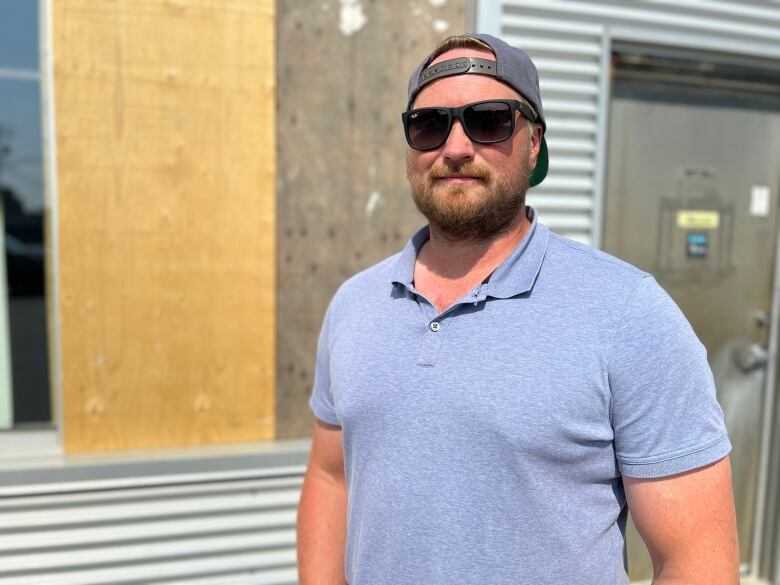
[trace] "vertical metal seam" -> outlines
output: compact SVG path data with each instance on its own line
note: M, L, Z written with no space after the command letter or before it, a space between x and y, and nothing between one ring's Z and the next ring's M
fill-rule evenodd
M597 115L596 145L594 165L595 170L592 214L592 245L596 248L601 248L603 237L603 217L605 206L608 128L611 85L610 65L611 53L611 32L608 26L602 30L601 55L600 59L599 100Z
M45 180L44 199L49 215L49 230L50 240L47 260L50 265L48 316L52 323L49 332L53 338L49 346L53 354L50 358L52 369L54 404L54 421L60 444L62 445L63 426L60 318L58 206L57 161L55 111L55 92L53 68L53 15L52 0L39 0L39 28L41 32L39 45L41 65L41 105L44 133L44 176Z
M763 414L758 472L756 490L756 506L754 516L754 523L751 547L751 573L756 576L760 566L765 526L765 512L768 494L767 490L769 479L768 475L770 462L769 458L771 446L772 428L775 406L774 402L777 373L777 367L780 320L780 233L776 234L775 259L771 308L771 321L768 345L768 352L770 357L767 367L764 385Z

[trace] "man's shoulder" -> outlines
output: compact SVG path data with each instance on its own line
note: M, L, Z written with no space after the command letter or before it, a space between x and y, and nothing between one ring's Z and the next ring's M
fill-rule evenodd
M592 311L599 307L607 317L619 313L628 303L641 301L654 305L660 302L665 303L666 294L650 273L612 255L555 233L550 232L543 263L536 286L541 290L551 295L552 302L570 303L574 298L583 310Z
M545 264L563 277L575 279L584 285L588 283L601 287L611 288L616 286L619 288L636 286L639 282L653 276L647 272L619 258L598 249L555 233L551 231L547 251L545 257Z
M591 271L595 271L629 279L640 279L651 275L647 272L623 260L601 250L550 231L550 243L548 247L548 256L555 261L563 263L569 268L573 267Z

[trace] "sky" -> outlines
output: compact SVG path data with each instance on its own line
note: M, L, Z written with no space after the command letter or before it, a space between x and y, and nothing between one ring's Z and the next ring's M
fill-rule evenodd
M43 178L41 124L40 83L33 79L17 79L20 72L27 76L39 70L38 0L0 0L0 149L4 146L11 147L7 156L0 155L0 183L13 189L19 195L26 211L41 211L43 204Z

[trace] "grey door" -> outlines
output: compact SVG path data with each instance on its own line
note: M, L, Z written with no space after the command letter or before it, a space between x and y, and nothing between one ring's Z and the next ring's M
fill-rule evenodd
M780 113L772 107L772 96L761 95L754 99L743 93L691 87L676 84L617 79L611 105L604 238L604 249L651 273L678 303L707 349L733 445L732 460L742 563L748 563L752 553L764 383L777 225L778 188L780 184ZM628 538L630 574L633 580L652 578L650 560L632 526Z

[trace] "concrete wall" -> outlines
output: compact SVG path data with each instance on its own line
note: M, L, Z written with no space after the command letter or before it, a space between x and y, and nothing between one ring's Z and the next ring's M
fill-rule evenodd
M317 336L327 304L340 283L347 277L401 249L412 233L424 223L411 201L405 175L405 143L399 114L405 109L406 84L411 71L440 39L466 30L467 0L417 0L394 2L346 0L334 1L287 0L278 3L278 230L277 429L279 438L310 435L313 419L306 404L311 391Z

